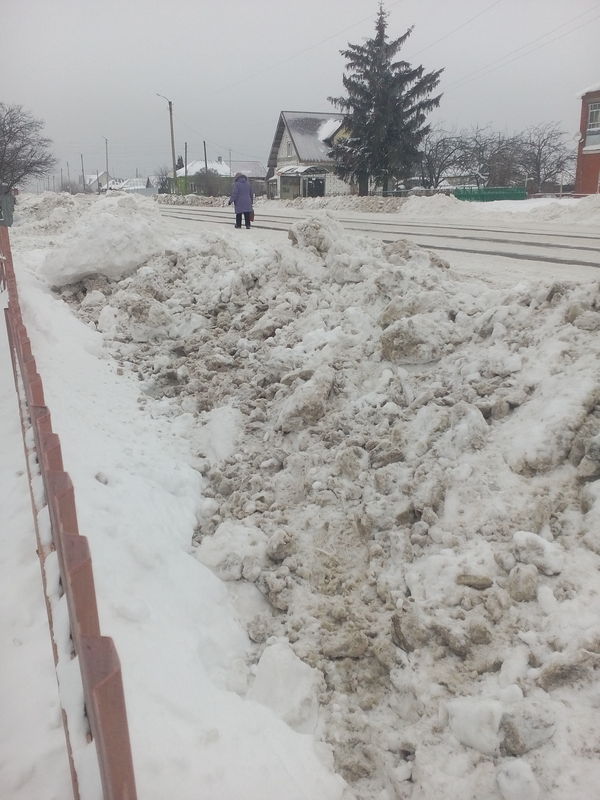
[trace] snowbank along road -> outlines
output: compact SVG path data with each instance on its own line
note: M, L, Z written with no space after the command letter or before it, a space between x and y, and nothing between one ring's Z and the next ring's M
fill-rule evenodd
M150 200L120 197L31 201L22 203L23 223L13 237L41 281L97 339L121 373L134 379L149 438L153 414L176 420L202 487L195 503L195 524L180 530L186 557L212 570L227 585L248 640L244 662L230 661L237 671L231 690L245 702L260 703L302 737L314 737L342 780L311 796L292 786L286 796L325 800L459 800L586 799L595 796L600 779L597 676L600 662L600 285L597 280L520 281L507 287L464 277L435 252L402 238L390 242L349 232L331 215L308 216L289 225L289 238L205 227L177 237ZM143 682L131 687L137 709L159 697L167 720L176 688L167 681L144 699L144 687L159 666L148 662ZM209 740L177 754L177 762L199 771L228 737L223 731ZM109 544L143 558L144 542L129 546L125 528ZM87 501L124 479L118 473L92 483ZM597 220L600 205L581 201L579 212ZM164 542L165 519L143 540ZM190 718L197 727L191 688L202 672L190 673ZM115 591L124 569L109 577ZM249 769L243 758L233 771Z
M548 263L600 268L600 234L591 231L574 234L573 230L559 230L555 224L523 226L521 219L516 227L494 225L493 215L486 225L449 223L405 219L401 214L376 215L331 211L332 216L348 231L367 233L388 242L401 238L408 238L421 246L446 253L472 253ZM161 213L166 217L191 220L198 222L231 225L231 211L213 206L182 206L161 203ZM301 209L280 209L271 211L269 200L259 205L255 227L286 232L291 224L305 216Z

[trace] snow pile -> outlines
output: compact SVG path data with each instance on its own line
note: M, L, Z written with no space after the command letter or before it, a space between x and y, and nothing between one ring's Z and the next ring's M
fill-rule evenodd
M257 659L247 635L235 615L234 601L257 608L255 597L231 597L224 583L189 552L198 515L210 513L214 500L202 497L202 478L187 439L192 434L218 460L235 453L228 427L235 429L241 415L237 409L219 409L200 431L189 413L169 414L169 403L141 399L137 375L127 375L102 352L102 336L74 317L70 308L33 279L28 269L37 262L35 251L50 240L39 236L36 249L15 230L13 245L22 306L53 417L53 427L60 432L63 456L76 489L79 524L91 544L102 631L115 638L123 670L132 746L139 796L152 800L173 796L185 800L198 797L199 787L210 796L231 800L243 796L251 800L308 799L343 800L346 790L343 780L333 772L331 749L321 741L318 701L322 677L296 657L284 643L267 652L257 665L251 693L251 667ZM29 797L39 781L31 753L41 754L36 763L58 762L67 769L59 716L52 720L59 735L45 738L45 731L26 731L35 745L18 769L0 770L0 781L11 797ZM90 249L103 247L93 215L85 228L75 214L72 230L66 229L61 238L70 242L76 229ZM137 218L129 205L119 205L132 240L147 221L142 207ZM277 678L280 688L269 696L264 686ZM224 526L224 541L240 533L232 526ZM45 791L63 797L57 782ZM100 310L89 291L87 308ZM52 669L46 633L42 641ZM283 690L293 685L293 696Z
M41 275L51 286L58 287L85 277L99 274L115 280L134 271L148 258L165 249L165 242L157 232L159 225L159 212L152 203L133 195L103 197L88 207L60 244L49 252L40 270ZM68 195L57 195L69 199L73 202L73 198Z
M96 197L91 195L80 195L74 196L67 193L44 192L40 194L20 194L15 208L14 229L18 229L20 236L28 235L53 234L72 226L74 220L96 201Z
M600 224L600 195L591 195L581 198L541 198L517 201L499 201L483 203L462 201L449 194L439 193L428 197L415 195L401 198L375 196L361 197L353 195L346 195L310 198L297 198L293 200L269 200L265 197L257 197L254 205L273 210L280 208L304 209L311 212L320 211L348 211L360 213L397 213L406 218L458 222L477 225L489 224L491 214L494 223L521 221L526 217L539 222L558 222L567 225L587 225L592 226ZM219 206L227 204L228 197L206 197L195 195L180 196L176 195L158 195L158 202L162 204L200 206Z
M556 220L562 223L587 224L594 225L600 224L600 194L596 194L574 200L568 200L560 202L551 202L543 205L537 208L532 208L531 216L541 221L550 220Z
M289 245L270 247L212 234L181 242L172 254L152 257L136 273L116 282L100 277L63 288L62 295L82 319L101 332L120 367L139 376L145 404L170 398L170 414L192 414L196 429L188 433L204 476L203 501L194 538L197 557L230 585L258 663L252 694L300 730L315 730L315 697L319 697L322 730L334 749L336 767L360 798L480 797L514 799L523 796L592 796L600 769L588 746L595 727L595 672L600 662L600 537L600 387L599 374L600 286L519 285L507 291L460 279L438 257L403 240L388 244L353 238L328 217L314 217L292 226ZM299 688L266 690L281 663L287 663ZM206 431L221 426L235 446L220 457ZM295 668L294 655L315 672Z
M311 198L297 198L293 200L272 202L281 202L284 207L299 208L309 210L329 209L334 210L351 210L361 212L369 212L392 213L399 211L406 202L406 198L399 198L375 196L362 197L351 195L334 196Z
M196 206L221 206L226 205L230 196L225 196L213 197L193 194L183 195L159 194L156 197L158 204L173 205Z
M511 223L518 221L520 225L527 217L540 223L556 222L568 225L580 225L595 226L600 224L600 195L592 195L581 198L541 198L517 201L499 201L480 203L457 200L454 196L440 193L430 197L412 196L404 198L361 197L355 196L335 196L319 198L300 198L290 201L264 200L270 209L289 207L310 210L325 210L364 212L396 213L408 219L422 219L440 222L457 222L474 225Z
M150 256L136 272L116 281L99 273L62 287L61 295L80 319L102 335L120 370L136 376L148 421L159 408L192 450L203 479L194 529L186 529L196 559L224 581L251 642L252 678L236 665L236 690L276 714L290 729L324 738L333 748L336 769L363 800L490 798L495 799L593 797L600 770L594 747L600 658L600 284L519 284L507 290L460 278L437 256L401 239L390 244L350 236L327 214L293 224L289 243L272 245L211 233L171 243L169 253ZM147 544L150 563L162 563L160 536ZM213 742L207 729L195 755L202 761ZM454 201L418 199L451 214ZM214 640L221 669L226 645ZM122 225L138 226L125 208ZM79 236L97 236L91 223ZM134 551L145 561L143 542Z

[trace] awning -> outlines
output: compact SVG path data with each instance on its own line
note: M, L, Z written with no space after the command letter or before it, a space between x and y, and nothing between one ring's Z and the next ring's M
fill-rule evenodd
M305 175L317 175L315 174L324 175L329 171L326 168L312 165L291 165L293 166L283 167L277 170L276 174L280 176Z

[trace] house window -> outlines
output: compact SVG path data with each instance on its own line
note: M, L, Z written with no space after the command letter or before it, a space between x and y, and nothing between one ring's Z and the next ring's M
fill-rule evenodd
M287 144L287 157L291 157L292 155L292 145L290 140L288 140L286 144Z
M588 112L588 122L585 139L585 149L590 148L596 151L600 146L600 102L589 103Z

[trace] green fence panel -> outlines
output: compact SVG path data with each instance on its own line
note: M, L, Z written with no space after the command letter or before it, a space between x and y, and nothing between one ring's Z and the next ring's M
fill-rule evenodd
M8 193L0 193L0 225L5 226L11 226L13 221L14 198L12 194Z
M500 200L520 200L527 199L527 193L524 187L465 187L454 189L454 195L457 199L462 200L476 202L486 202Z

